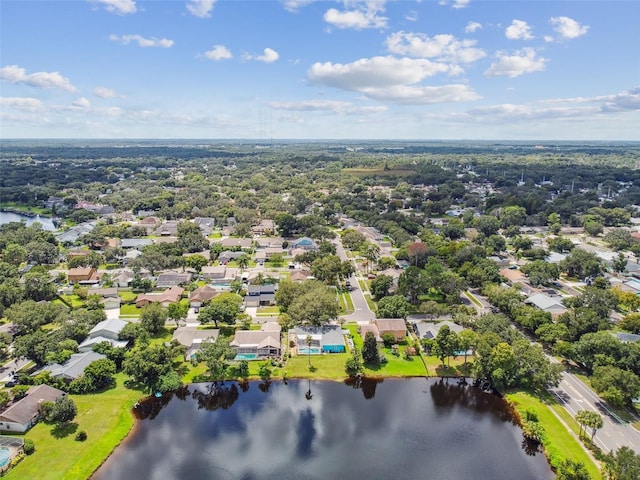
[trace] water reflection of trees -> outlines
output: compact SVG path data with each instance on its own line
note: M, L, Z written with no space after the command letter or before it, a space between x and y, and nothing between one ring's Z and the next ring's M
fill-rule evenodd
M349 377L344 383L349 386L353 388L362 390L365 399L372 399L375 397L376 389L378 384L383 382L383 379L370 378L364 377Z
M153 420L160 412L174 397L184 401L189 395L188 386L184 386L172 392L166 392L159 397L151 396L144 399L136 403L133 410L134 418L141 420L146 419Z
M231 407L239 397L239 391L237 386L235 383L228 385L229 384L211 383L206 388L204 391L200 390L193 391L192 396L198 403L198 409L204 409L210 411L221 409L225 410Z
M431 382L430 391L435 409L438 414L449 414L453 413L453 407L459 407L471 410L478 413L492 413L503 421L507 421L517 425L517 420L510 409L506 405L505 401L496 395L487 393L469 384L465 379L445 378L441 378Z

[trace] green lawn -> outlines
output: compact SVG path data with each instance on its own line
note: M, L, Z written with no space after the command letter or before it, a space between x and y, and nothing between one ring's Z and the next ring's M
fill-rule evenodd
M507 400L511 403L519 414L524 417L524 411L531 410L535 411L545 431L544 448L550 463L555 469L563 459L567 458L581 462L586 466L593 480L602 478L598 467L591 459L577 440L553 413L549 407L556 403L554 399L548 398L544 401L528 392L521 391L512 393L506 395Z
M124 291L118 290L118 295L124 303L129 303L134 302L138 294L130 291Z
M354 307L351 298L350 294L347 292L340 292L339 295L340 315L348 315L354 312Z
M86 302L77 295L73 294L74 295L61 295L60 297L70 305L74 308L80 308L84 307L85 303Z
M33 440L36 447L36 452L24 460L7 474L6 478L18 480L27 479L56 480L85 480L93 473L128 433L135 422L130 411L135 402L143 396L141 392L124 387L125 376L121 373L116 376L117 382L115 387L99 394L83 395L71 395L78 408L78 415L73 423L78 425L63 432L56 431L53 426L40 422L24 436ZM87 431L87 440L83 442L75 441L75 431Z
M339 354L311 355L310 360L313 369L309 370L309 359L307 355L296 356L288 359L284 371L289 378L305 378L339 380L346 378L345 366L346 362L351 355L344 353ZM259 362L249 362L253 364Z
M267 316L273 316L273 315L277 316L280 314L280 310L278 306L270 306L268 307L259 307L257 310L257 315L260 316L260 315Z
M120 312L120 316L123 317L139 317L141 313L141 309L137 308L135 304L123 304L125 305L121 305Z
M445 360L446 366L443 366L439 358L435 356L428 356L424 355L423 357L426 364L429 376L438 376L442 377L445 376L449 377L470 376L470 369L474 358L470 356L467 357L467 364L464 363L464 356L452 357L448 360Z

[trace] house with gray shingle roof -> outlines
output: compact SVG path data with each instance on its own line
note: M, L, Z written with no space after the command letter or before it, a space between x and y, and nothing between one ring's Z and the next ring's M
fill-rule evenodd
M87 338L77 347L80 352L87 352L92 350L94 346L102 342L109 342L113 347L124 348L128 343L128 341L119 339L119 334L129 322L117 319L107 319L99 323L91 329Z
M52 377L56 378L60 378L66 381L71 381L81 376L88 365L94 361L106 358L106 356L93 351L88 351L86 352L72 355L67 361L62 364L51 364L44 367L33 374L34 375L46 371L50 372Z
M7 407L0 415L0 431L6 432L23 433L30 429L40 418L40 404L45 401L48 402L53 402L58 398L65 395L65 392L45 384L40 385L29 388L25 397Z
M554 317L563 313L568 309L562 304L562 297L551 297L543 293L539 293L531 296L525 300L526 305L527 304L533 305L539 309L552 314Z

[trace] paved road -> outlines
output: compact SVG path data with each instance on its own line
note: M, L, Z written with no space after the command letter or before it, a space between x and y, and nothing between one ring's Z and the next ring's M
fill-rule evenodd
M640 433L628 423L618 417L614 412L610 410L606 403L577 377L571 373L565 372L559 387L550 390L570 414L574 417L579 410L588 410L600 413L603 419L603 427L596 432L595 442L605 453L626 446L640 454Z
M350 292L355 311L351 314L343 317L349 322L369 322L375 318L375 314L370 310L359 283L356 276L352 275L348 280L350 281L353 288L354 289ZM333 241L335 245L337 254L342 261L349 260L339 238Z

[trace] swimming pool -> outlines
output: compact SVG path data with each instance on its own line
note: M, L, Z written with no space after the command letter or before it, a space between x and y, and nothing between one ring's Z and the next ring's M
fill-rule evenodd
M10 451L9 449L5 447L1 447L0 450L0 468L7 466L10 460Z
M298 347L298 354L301 355L316 355L321 354L321 350L320 347Z
M253 354L250 353L246 354L237 354L234 359L235 360L254 360L258 358L257 354Z

